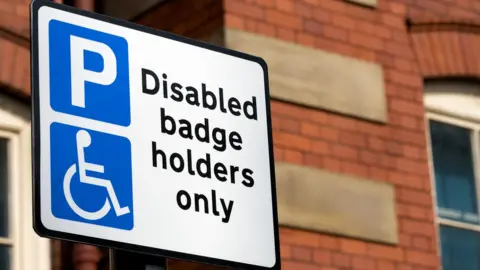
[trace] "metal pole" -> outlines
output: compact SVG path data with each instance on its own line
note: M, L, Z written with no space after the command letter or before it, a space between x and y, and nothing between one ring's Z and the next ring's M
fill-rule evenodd
M110 249L109 253L110 255L110 270L167 270L167 263L166 259L162 257L154 256L132 252Z

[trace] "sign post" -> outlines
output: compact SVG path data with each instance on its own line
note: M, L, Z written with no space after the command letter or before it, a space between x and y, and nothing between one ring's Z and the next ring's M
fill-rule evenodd
M279 243L267 65L260 58L104 16L43 0L33 0L31 7L32 114L33 123L34 229L41 236L107 247L123 252L128 251L244 269L280 269Z
M161 257L142 254L136 253L120 250L115 250L111 249L109 254L110 258L110 268L108 269L115 270L167 270L167 264L166 259Z

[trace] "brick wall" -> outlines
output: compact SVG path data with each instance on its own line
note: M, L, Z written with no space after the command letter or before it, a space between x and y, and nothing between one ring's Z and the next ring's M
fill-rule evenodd
M400 240L398 246L389 246L322 234L284 228L281 229L281 252L285 269L369 269L388 270L439 269L435 228L426 148L422 94L423 79L406 22L408 17L453 18L471 18L480 15L480 1L422 0L379 0L376 8L369 8L339 0L225 0L225 22L228 27L249 31L381 64L384 69L388 104L388 125L376 124L324 111L304 108L272 100L272 111L276 160L307 165L392 183L396 186L396 200Z
M185 36L192 38L201 38L220 28L223 24L223 5L222 1L214 0L176 0L172 1L167 1L158 5L133 19L133 21L139 24Z
M203 0L192 3L185 0L168 1L150 13L137 18L138 23L193 37L200 37L224 24L228 27L245 30L381 64L384 68L388 103L388 125L377 124L320 110L309 109L272 100L272 113L276 159L389 182L395 185L400 240L398 246L390 246L329 235L281 228L281 250L284 269L327 270L362 269L395 270L414 270L439 269L430 185L425 138L422 97L423 68L418 62L419 56L413 45L406 22L407 18L426 18L446 20L469 19L480 15L480 1L471 0L378 0L378 6L373 9L340 0ZM0 27L23 37L28 37L28 0L0 0ZM4 70L7 61L1 57ZM453 75L447 71L442 76ZM0 75L6 73L0 69Z
M4 28L12 31L24 37L29 37L29 5L31 1L27 0L0 0L0 28Z

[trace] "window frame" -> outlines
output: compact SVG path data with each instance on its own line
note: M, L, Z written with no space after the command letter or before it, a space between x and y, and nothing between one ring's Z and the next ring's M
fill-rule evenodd
M28 270L32 269L41 270L51 270L51 266L50 240L45 238L39 237L33 230L32 178L31 151L31 115L29 105L2 93L0 85L0 137L9 139L7 146L8 152L8 165L9 173L8 177L9 201L9 217L11 218L9 230L9 239L11 239L12 245L10 264L11 270Z
M434 218L437 241L437 251L439 256L442 256L441 238L440 231L440 226L447 226L459 229L471 231L480 233L480 224L471 224L464 222L452 220L440 217L438 214L439 207L437 201L436 183L430 129L429 122L432 120L468 129L471 131L470 137L471 141L471 149L473 166L474 182L477 199L477 218L480 218L480 121L476 121L469 119L467 120L460 117L445 113L428 110L426 107L425 118L425 125L428 159L428 163L430 175L432 200L434 214ZM443 269L443 265L439 266Z
M21 217L19 214L22 202L19 199L19 187L21 183L19 176L20 167L18 160L19 148L18 139L18 134L11 132L0 127L0 139L7 139L7 171L8 173L7 178L8 214L9 223L8 225L8 237L0 237L0 246L6 246L11 249L10 266L12 270L20 270L21 254L17 249L22 247L19 241L20 234L18 229L21 222Z
M438 113L430 112L426 112L426 122L428 146L428 151L430 156L429 161L430 165L429 166L432 182L432 195L435 213L435 220L437 225L445 225L458 228L480 232L480 223L476 225L448 219L444 218L438 216L438 209L436 189L436 183L433 160L433 153L431 147L431 142L429 125L429 121L432 120L468 129L472 131L470 135L473 167L474 181L477 200L477 215L480 219L480 172L479 168L480 164L480 123L476 123L472 121L469 121Z

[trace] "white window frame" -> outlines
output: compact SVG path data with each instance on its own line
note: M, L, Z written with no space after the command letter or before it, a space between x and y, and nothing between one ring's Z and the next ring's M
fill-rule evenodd
M470 134L473 166L474 180L477 198L477 211L480 212L480 174L478 167L480 166L480 138L479 134L480 130L480 124L441 114L430 112L426 113L428 141L428 151L430 155L430 171L432 182L432 195L434 204L436 223L439 225L444 225L480 232L480 224L476 225L448 219L437 216L438 208L436 197L436 185L433 160L433 155L431 147L430 132L428 122L429 120L433 120L459 127L465 128L473 132ZM476 214L480 216L480 213L479 213Z
M31 161L31 132L30 109L26 104L23 104L5 95L0 92L0 137L8 139L8 164L9 211L10 225L9 230L12 250L11 255L11 270L51 270L50 253L50 240L39 237L33 230L32 178Z
M431 137L429 121L433 120L472 130L471 137L472 156L474 179L477 198L477 214L480 218L480 131L480 110L477 109L480 102L480 84L475 82L468 81L459 83L454 81L446 80L439 83L433 83L430 88L428 82L425 86L424 98L425 112L425 131L427 145L428 163L430 174L431 188L434 217L437 240L437 250L439 257L441 254L440 226L443 225L476 232L480 232L480 224L476 225L444 218L438 216L438 211L435 176L433 160L433 153L431 147ZM441 269L444 266L440 265Z
M19 235L18 228L21 220L18 214L21 208L21 200L19 200L19 186L20 182L19 175L18 152L19 152L18 135L14 133L0 129L0 139L5 139L7 142L7 186L7 195L8 201L7 205L8 211L8 237L0 237L0 244L3 246L9 247L11 251L10 264L10 268L13 270L21 269L19 267L20 262L19 253L15 250L20 246L19 241Z

